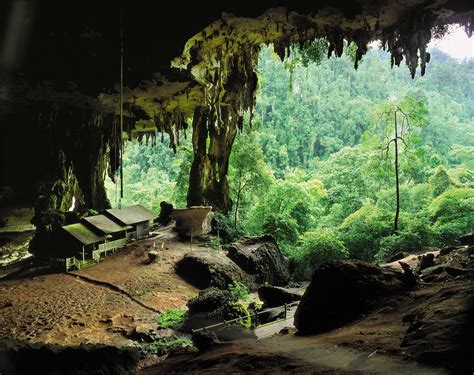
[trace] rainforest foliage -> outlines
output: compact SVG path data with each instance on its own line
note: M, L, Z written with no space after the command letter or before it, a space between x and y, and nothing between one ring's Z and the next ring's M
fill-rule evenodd
M284 252L291 258L302 277L307 277L315 265L327 260L350 257L382 263L399 251L417 251L424 247L448 244L461 235L473 230L474 218L474 61L458 61L434 49L425 76L412 79L406 66L391 69L389 55L377 49L370 50L355 71L350 46L341 58L320 59L322 45L314 44L303 53L295 49L291 58L282 63L270 47L261 49L259 68L259 91L253 126L244 128L235 141L230 161L229 178L234 206L228 217L219 217L219 225L230 235L272 233ZM181 145L175 157L165 144L153 147L131 141L126 147L124 166L124 204L139 202L158 212L162 199L184 207L192 153L189 143ZM109 196L114 202L115 188L109 185ZM399 212L396 228L394 222L397 209L397 188ZM395 107L401 110L395 120Z

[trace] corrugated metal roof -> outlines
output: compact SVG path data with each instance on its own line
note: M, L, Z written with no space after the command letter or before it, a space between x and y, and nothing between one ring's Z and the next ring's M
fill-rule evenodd
M107 215L111 216L117 219L121 222L127 225L131 225L150 220L157 219L158 215L151 211L140 205L135 205L127 207L110 209L105 211Z
M102 232L108 234L112 233L116 233L128 229L132 229L132 227L127 225L128 226L118 224L114 221L104 215L97 215L93 216L85 217L83 220L87 222L91 225L98 229Z
M105 238L104 236L100 236L95 233L88 228L82 223L77 223L75 224L67 225L62 227L63 229L83 244L86 245L103 241Z

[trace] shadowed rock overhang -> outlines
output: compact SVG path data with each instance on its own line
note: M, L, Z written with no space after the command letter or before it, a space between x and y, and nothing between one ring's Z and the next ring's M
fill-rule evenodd
M216 5L212 2L170 3L140 1L117 3L40 1L27 0L1 3L0 24L4 24L0 57L0 110L2 138L2 165L8 185L14 186L15 170L32 162L27 154L16 152L7 143L30 129L38 141L48 141L51 151L41 158L42 149L37 149L38 159L56 160L58 165L38 174L43 179L75 180L56 195L69 196L60 206L67 206L75 191L82 191L84 206L99 208L107 206L103 185L104 171L108 168L109 176L114 177L123 136L155 139L157 132L168 133L173 149L179 144L180 132L188 127L188 120L192 119L194 159L190 180L195 189L188 194L188 205L211 204L226 211L231 205L226 178L230 151L237 132L243 125L243 114L254 109L257 85L256 67L261 44L272 44L282 60L292 45L302 45L317 38L327 38L329 55L341 56L345 40L357 44L355 67L366 52L369 41L378 40L391 55L392 65L407 64L412 75L423 74L430 57L425 48L432 37L443 35L450 24L459 23L471 36L474 19L474 5L471 1L447 0L309 1L286 1L232 2ZM120 60L121 39L124 47L124 133L118 133ZM46 190L61 190L51 182ZM13 123L22 131L10 129Z

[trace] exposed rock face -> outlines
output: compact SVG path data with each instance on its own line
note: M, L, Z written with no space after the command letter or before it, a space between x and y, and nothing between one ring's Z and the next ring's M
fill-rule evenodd
M469 233L459 238L461 245L470 246L474 246L474 233Z
M198 237L207 234L212 230L211 223L213 215L211 206L194 206L189 208L179 209L174 208L169 218L176 220L175 229L181 237Z
M139 357L139 351L132 348L119 348L101 345L82 345L78 347L63 347L55 345L27 345L23 343L8 341L2 341L0 344L0 372L7 374L14 373L23 374L30 373L53 374L67 373L84 374L88 373L115 374L121 373L125 374L134 373L137 371Z
M216 251L198 250L186 254L181 261L176 264L176 272L187 281L198 288L203 289L213 286L222 289L226 289L228 285L233 281L237 281L242 282L252 289L254 285L252 278L244 272L232 261L226 257L224 253Z
M263 286L258 289L258 293L260 300L264 303L263 308L268 308L280 306L293 302L301 300L303 293L299 291L294 289L284 288L273 286Z
M413 310L408 312L402 320L410 323L401 345L413 357L419 361L428 363L432 365L447 365L455 373L470 373L472 369L472 360L470 360L474 346L474 337L472 333L474 329L474 284L472 281L464 284L460 282L446 286L433 296Z
M262 284L266 282L272 285L281 286L287 285L290 278L288 261L279 249L274 239L270 236L264 236L260 237L253 237L245 238L233 243L229 246L228 255L238 266L248 273L256 276L256 281Z
M163 201L160 204L160 213L157 222L161 224L162 225L166 225L170 223L172 219L171 215L173 211L173 205L167 202Z
M188 303L188 314L182 328L188 330L205 327L243 316L242 310L235 306L238 302L237 297L232 295L228 290L221 290L217 288L211 287L200 292L198 296L192 299ZM237 322L233 322L230 326L224 325L212 328L211 329L214 334L211 336L226 341L241 338L256 338L253 334L242 326Z
M386 269L370 264L353 260L327 262L316 269L311 282L303 296L295 315L295 326L301 334L313 334L339 327L358 318L373 307L376 301L380 298L407 290L412 286L408 283L404 274L398 271Z
M210 287L199 292L199 295L188 302L188 312L187 317L183 325L184 329L198 328L229 320L235 317L232 306L237 300L228 290L222 290L215 287Z
M57 20L53 15L56 6L43 2L38 8L39 18L28 47L28 64L0 62L2 85L2 102L0 108L1 123L14 124L37 143L50 145L51 140L57 140L61 147L39 147L29 154L23 153L25 139L10 130L0 143L0 150L7 149L8 162L18 157L19 171L23 165L31 165L31 153L46 161L44 171L52 170L59 149L67 156L68 167L72 165L86 208L106 208L107 204L103 180L108 158L110 177L118 165L122 133L117 133L118 93L113 88L117 82L116 69L104 69L117 63L114 53L118 47L109 43L112 23L124 12L129 15L128 38L142 43L132 43L128 48L136 52L145 50L148 45L168 46L167 53L152 54L127 53L127 64L130 68L128 82L132 87L124 91L124 132L141 140L144 136L156 141L155 131L169 134L171 146L176 149L181 131L187 128L187 119L193 117L193 144L194 158L191 170L188 197L188 205L209 204L224 212L232 207L227 179L229 157L238 129L243 127L243 114L248 110L252 116L257 85L256 69L260 44L273 44L277 54L284 59L289 47L295 44L304 45L316 38L327 38L329 55L342 56L344 40L358 44L355 56L356 64L366 52L370 41L379 39L392 56L391 65L399 65L404 59L413 77L418 65L422 75L430 56L425 49L432 36L445 34L449 23L461 23L470 36L473 29L473 5L466 1L445 0L433 3L419 0L403 1L372 1L363 0L355 3L346 1L297 3L289 1L278 2L282 7L276 9L274 1L248 5L240 4L200 4L195 7L181 7L178 12L158 5L142 7L130 3L119 9L108 8L87 25L93 32L84 34L80 23ZM7 178L9 187L25 185L20 175ZM175 28L176 18L183 14L192 15L182 27ZM42 180L45 173L37 173L27 184L34 187ZM156 24L153 32L144 32L144 17ZM40 125L40 133L45 133L46 143L34 135L36 124ZM75 5L71 14L84 14L83 6ZM75 53L78 49L89 51L80 60ZM7 25L8 1L1 13ZM49 181L59 180L62 173L55 173ZM151 71L156 66L167 67L160 72ZM22 148L10 140L22 139ZM170 39L166 35L171 28L175 37ZM63 43L63 35L69 35L69 43ZM53 51L46 57L41 55L44 50ZM23 122L25 113L32 117ZM28 30L22 30L22 35L29 35ZM78 76L77 71L87 72Z

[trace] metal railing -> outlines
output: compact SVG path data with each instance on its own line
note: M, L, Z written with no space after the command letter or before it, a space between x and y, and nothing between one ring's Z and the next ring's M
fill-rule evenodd
M241 321L245 319L254 317L255 326L253 328L261 327L283 321L288 319L288 310L290 307L297 306L300 301L296 301L289 304L286 304L256 312L251 314L247 314L243 316L229 320L225 320L222 322L207 326L195 329L192 329L192 333L194 333L219 327L229 325L236 322ZM273 321L262 324L259 324L258 320L258 316L273 310L282 309L280 308L284 307L284 317Z

